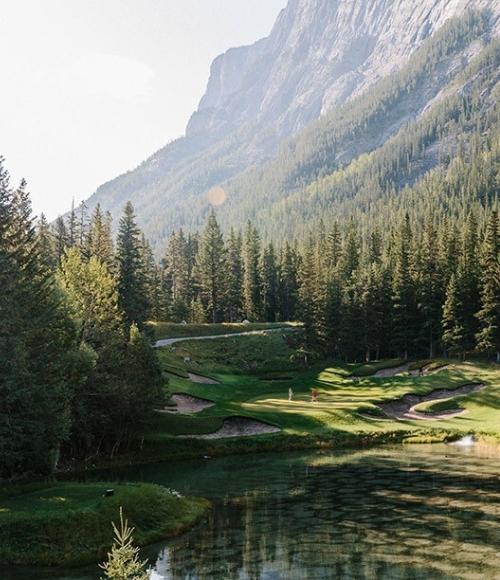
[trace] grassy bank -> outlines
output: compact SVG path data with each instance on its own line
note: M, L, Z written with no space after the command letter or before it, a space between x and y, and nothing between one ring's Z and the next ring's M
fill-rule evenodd
M134 538L137 545L145 545L176 535L190 527L206 513L210 505L208 501L200 498L181 497L160 486L148 484L86 483L55 483L13 487L0 489L0 561L5 564L42 565L50 566L77 565L96 562L103 559L112 543L113 536L111 522L118 522L120 505L131 526L135 527ZM108 488L114 489L113 497L103 497L103 491Z
M158 351L166 369L176 369L177 374L170 374L170 392L184 393L213 401L216 405L193 415L159 415L147 438L148 445L143 459L195 456L206 453L212 455L311 447L355 446L391 442L445 440L467 434L500 438L500 366L481 362L446 360L447 367L433 374L414 376L404 373L391 377L378 378L372 375L379 369L398 367L402 360L382 361L365 365L320 361L305 369L287 337L278 332L271 335L223 338L209 341L185 341ZM432 411L461 407L464 415L436 420L394 420L386 418L377 403L399 398L406 394L424 395L439 389L453 389L469 383L485 384L484 390L459 398L453 407L454 400L429 405ZM211 433L220 428L224 419L235 415L254 418L277 426L281 429L279 433L224 440L201 440L179 439L178 435ZM189 372L214 378L220 382L215 385L194 383L187 377ZM312 404L310 396L312 387L319 391L319 401ZM287 400L290 386L293 391L293 401ZM436 361L435 368L441 367L444 361ZM423 365L417 360L416 367Z
M206 324L186 324L163 322L149 322L148 326L153 330L155 339L158 340L170 338L188 337L197 336L209 336L229 334L270 329L287 328L293 328L298 325L286 322L278 323L248 323L250 324L234 323Z

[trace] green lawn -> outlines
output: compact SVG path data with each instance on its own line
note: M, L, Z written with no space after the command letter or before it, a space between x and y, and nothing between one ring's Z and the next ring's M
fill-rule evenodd
M103 559L112 542L112 521L119 522L119 507L123 508L124 515L135 528L134 537L136 544L145 545L182 532L198 520L206 511L210 504L205 499L178 497L163 487L148 484L89 483L41 483L25 486L11 486L0 490L0 560L5 564L48 565L76 565L96 562ZM108 488L114 488L114 497L103 497L103 491Z
M213 432L226 416L239 415L257 418L281 427L281 433L253 437L253 442L239 440L242 446L258 447L257 441L279 444L280 439L317 437L323 441L361 438L369 440L395 436L415 438L421 432L426 439L434 433L437 438L468 433L486 434L500 437L500 369L498 365L475 362L446 361L450 367L435 374L419 377L401 375L390 378L375 378L371 375L381 368L398 366L402 361L392 360L360 365L324 361L315 363L311 368L304 368L294 357L294 349L281 333L216 339L209 341L186 341L160 350L160 356L166 367L179 369L178 375L170 375L169 390L210 399L217 405L192 416L160 416L148 439L152 442L171 442L175 435ZM459 405L467 410L462 416L438 421L396 421L385 418L375 403L400 397L408 393L425 394L437 389L458 387L469 382L483 382L486 386L484 390L459 398ZM217 385L198 384L180 376L184 371L212 377L221 382ZM312 404L309 393L314 386L320 391L319 401ZM288 401L288 387L294 390L294 401ZM454 404L452 399L443 404L445 409ZM189 357L192 363L184 364L184 357ZM194 447L200 450L199 440Z

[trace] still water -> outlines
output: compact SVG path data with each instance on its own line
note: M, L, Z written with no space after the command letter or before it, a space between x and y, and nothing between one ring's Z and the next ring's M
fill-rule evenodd
M320 452L234 457L149 466L114 474L122 479L160 483L183 493L208 497L214 501L215 508L205 521L180 538L148 549L145 553L152 561L151 579L190 579L286 580L340 578L365 579L471 579L500 578L500 453L498 447L477 444L473 447L460 448L447 445L405 446L350 452ZM70 571L30 569L5 571L7 580L42 579L93 580L99 577L98 570L92 569Z

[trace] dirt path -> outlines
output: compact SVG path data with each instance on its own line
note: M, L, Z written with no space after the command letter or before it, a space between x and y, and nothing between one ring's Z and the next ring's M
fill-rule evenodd
M277 328L258 330L235 333L192 337L181 337L158 340L154 346L158 348L172 345L179 342L198 340L211 340L221 338L230 338L235 337L270 333L277 332L292 332L296 330L295 328L281 327L283 328Z
M191 414L200 412L215 405L215 403L206 399L204 399L185 394L177 393L179 394L173 394L171 398L173 405L157 411L162 413L177 414Z
M179 437L187 438L208 439L230 438L275 433L281 431L278 427L253 419L242 417L229 417L224 419L223 426L215 432L201 435L184 435Z
M462 414L467 411L463 409L450 410L439 413L427 413L415 411L415 407L421 403L430 401L434 401L458 397L479 391L485 387L480 383L472 383L453 389L439 389L425 395L416 395L408 394L399 399L378 403L378 405L388 417L400 420L410 419L425 420L437 420L451 418Z

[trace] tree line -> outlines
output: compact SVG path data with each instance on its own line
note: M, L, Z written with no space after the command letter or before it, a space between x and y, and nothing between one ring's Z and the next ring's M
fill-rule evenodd
M156 264L150 248L135 226L132 207L128 203L117 235L122 249L125 223L135 231L136 249L135 258L121 274L123 280L135 279L135 292L122 282L122 295L129 296L132 306L123 303L124 311L132 311L129 320L157 319L198 323L299 320L304 323L308 345L322 355L347 360L366 360L389 356L401 357L446 355L459 356L476 352L500 359L500 224L495 204L469 206L468 211L450 215L445 207L440 209L434 198L423 217L412 211L395 212L389 225L384 230L378 223L370 227L362 217L343 219L327 229L322 222L305 240L290 242L285 240L280 248L265 239L250 221L242 232L232 229L224 236L214 210L210 211L202 232L186 234L181 230L171 233L163 258ZM81 253L95 239L104 237L96 234L102 221L101 211L98 205L82 238ZM106 237L111 245L111 222L106 218Z
M115 251L112 241L108 218L96 212L89 228L83 227L75 212L71 212L65 238L56 234L62 223L58 220L55 234L44 218L35 225L25 181L17 188L11 188L8 173L0 163L0 371L0 479L51 473L58 464L68 465L74 460L90 462L103 453L112 455L125 449L143 434L149 422L155 406L162 403L164 379L154 351L143 332L144 316L141 263L143 250L139 232L130 213L125 212L121 222Z

